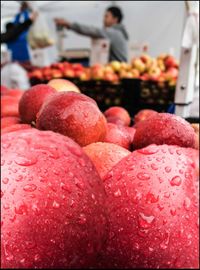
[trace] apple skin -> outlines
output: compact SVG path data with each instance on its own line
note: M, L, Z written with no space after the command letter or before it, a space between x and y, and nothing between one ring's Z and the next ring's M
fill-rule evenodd
M121 125L124 126L124 121L119 118L116 116L109 116L107 117L106 118L106 119L108 123L112 123L117 125Z
M173 146L164 145L160 146L152 145L146 148L135 151L131 154L119 162L103 179L107 195L106 206L108 210L108 217L110 228L110 233L107 242L107 246L102 252L101 260L99 260L99 268L112 269L157 269L198 268L199 264L199 244L198 237L199 233L198 216L198 190L193 162L188 157L184 148Z
M85 146L94 142L103 141L106 135L106 120L104 116L100 111L95 102L91 101L91 98L81 94L70 92L61 92L56 94L46 102L44 104L38 114L36 124L36 128L43 130L51 130L60 133L73 139L81 146Z
M77 86L68 80L62 79L54 79L50 81L49 81L47 85L48 85L52 87L57 91L59 92L62 91L68 91L72 92L71 91L75 92L80 93L80 91Z
M3 95L5 96L1 96L1 117L11 117L9 116L19 117L18 104L18 99L15 97L14 97L7 95Z
M41 268L61 269L76 268L81 269L90 267L93 265L96 258L105 241L107 229L106 216L104 208L105 192L100 178L93 164L80 147L70 139L61 135L51 132L42 132L32 128L31 130L19 131L3 135L1 144L2 148L1 185L1 202L2 206L1 221L1 264L2 268Z
M143 121L152 116L156 114L157 112L153 110L149 109L143 109L145 110L140 110L134 117L134 123L136 124L141 121Z
M46 99L56 92L56 90L52 87L48 85L44 84L38 84L38 85L31 87L29 90L25 91L19 103L19 112L22 122L29 124L36 121L36 116L45 100Z
M88 156L92 161L96 168L101 178L102 179L112 168L115 165L122 159L126 156L130 154L131 152L118 145L110 143L100 142L96 142L98 143L93 143L83 148L83 149Z
M180 117L172 114L166 113L158 113L138 124L134 138L133 144L135 149L142 148L147 146L151 144L155 144L159 145L164 144L173 145L177 145L183 147L195 148L195 133L192 127L187 121Z
M5 86L1 85L1 96L7 94L7 92L10 90Z
M132 134L126 129L127 127L117 125L112 123L108 123L107 126L107 131L106 136L104 140L104 142L117 144L118 145L124 148L130 150L133 137L132 139Z
M22 130L31 129L32 127L31 125L27 124L15 123L17 124L14 124L10 126L6 127L1 130L1 135L2 135L6 133L14 132L15 131Z
M5 117L1 118L1 129L3 129L3 128L11 126L15 124L19 124L20 122L20 118L11 116L9 117Z
M105 114L106 118L111 117L115 117L119 118L123 122L125 126L129 126L131 122L131 119L129 113L122 107L118 106L114 106L112 107L111 107L104 112L104 116Z

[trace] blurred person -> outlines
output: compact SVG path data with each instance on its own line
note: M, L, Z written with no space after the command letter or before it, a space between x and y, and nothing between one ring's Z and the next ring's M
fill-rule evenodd
M16 61L24 63L29 63L30 61L30 55L28 43L27 39L28 33L28 28L27 28L19 34L17 38L15 40L9 41L6 43L8 48L11 51L12 55L12 61ZM7 31L13 31L13 27L18 27L20 24L25 22L30 19L30 9L28 4L26 3L28 2L23 2L22 1L21 6L19 13L15 16L13 23L14 24L8 24L7 27Z
M122 12L120 8L115 6L111 6L105 11L104 20L104 28L97 28L92 26L88 26L77 23L72 23L66 20L57 18L54 20L57 26L65 27L79 34L87 36L96 39L104 38L110 40L110 48L109 61L118 60L116 61L126 62L128 59L128 48L127 44L128 40L128 34L124 25L122 24L123 16Z
M25 22L15 25L14 23L10 22L6 24L6 31L5 33L1 33L1 44L11 42L16 40L20 34L29 29L29 28L35 20L37 16L37 13L35 12L31 14L29 20L28 18Z

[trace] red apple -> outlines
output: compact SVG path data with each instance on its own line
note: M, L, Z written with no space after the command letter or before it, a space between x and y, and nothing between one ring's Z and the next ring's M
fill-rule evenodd
M134 138L136 130L134 127L125 127L125 128L129 134L131 138L131 143L133 143Z
M160 146L152 145L148 147L134 152L115 165L111 171L103 179L107 195L106 202L108 213L108 219L110 226L110 233L107 242L107 247L102 250L102 261L101 268L112 269L176 269L199 268L199 198L196 177L193 162L185 153L185 149L180 147L164 145Z
M5 86L1 85L1 96L7 94L7 92L10 90Z
M74 78L75 76L75 71L71 68L66 68L68 69L64 70L63 74L65 77Z
M130 154L130 151L129 151L118 145L110 143L100 142L96 142L98 143L93 143L83 148L83 149L92 161L96 168L99 174L102 179L112 168L115 165L122 159L126 156Z
M32 127L32 126L28 124L23 124L18 123L14 124L10 126L4 127L1 131L1 135L5 134L6 133L14 132L15 131L22 130L31 129Z
M168 68L173 67L177 68L178 67L178 63L176 59L172 56L171 57L170 55L166 57L164 61L166 67Z
M113 143L118 145L124 148L129 149L131 148L132 138L132 137L128 131L127 131L126 127L117 125L112 123L108 123L107 126L107 131L106 136L104 140L104 142Z
M194 130L196 134L195 139L195 148L198 149L199 149L199 124L195 123L192 123L191 125Z
M37 70L33 70L33 71L29 73L29 77L31 78L35 78L41 80L42 80L44 76L42 70L40 69L35 69Z
M145 110L140 110L134 117L134 123L136 124L141 121L143 121L152 116L156 114L157 114L157 112L153 110L149 109L143 109Z
M165 78L166 80L170 80L177 79L178 75L178 69L173 67L169 68L165 74Z
M3 135L1 144L2 148L1 171L1 203L2 207L1 218L1 267L9 269L23 268L40 269L48 268L57 269L91 268L99 252L103 247L106 237L107 228L106 221L106 216L104 208L105 194L101 180L93 164L80 147L70 139L59 134L51 132L42 132L35 129L19 131Z
M15 97L13 97L6 95L2 96L1 97L1 117L13 116L17 117L19 116L18 105L18 99Z
M106 119L108 123L112 123L117 125L121 125L124 126L124 121L119 118L115 116L108 116Z
M59 92L64 91L68 91L72 92L71 91L75 92L80 93L80 91L76 85L70 81L69 80L61 79L54 79L50 81L49 80L48 85L52 87L57 91Z
M10 97L14 97L18 100L20 100L20 99L22 96L24 92L23 90L17 89L9 89L6 94L7 95L12 96Z
M19 103L19 111L22 122L30 124L34 121L35 123L36 119L36 116L45 100L48 97L57 92L56 91L56 90L49 85L41 84L40 84L30 88L28 91L25 91Z
M44 130L51 130L60 133L73 139L82 146L84 146L94 142L103 141L105 137L106 133L106 120L104 116L100 111L95 102L91 101L91 99L85 95L71 92L61 92L57 93L43 105L38 115L36 125L39 129Z
M182 118L178 116L172 114L166 113L158 113L143 121L136 129L136 131L133 144L135 148L142 148L151 144L155 144L159 145L164 144L173 145L177 145L182 147L186 147L195 148L195 133L193 129L189 123Z
M107 110L104 112L104 116L105 114L106 118L109 117L116 117L120 119L122 121L123 121L125 126L129 126L131 122L131 119L129 114L128 111L127 111L123 108L118 106L114 106L112 107L111 107Z
M1 118L1 129L5 128L6 127L12 126L12 125L20 123L20 119L17 117L11 116L9 117L5 117Z
M56 70L52 70L51 73L52 78L56 78L54 79L58 78L62 78L63 76L63 75L62 71L58 70L54 69Z

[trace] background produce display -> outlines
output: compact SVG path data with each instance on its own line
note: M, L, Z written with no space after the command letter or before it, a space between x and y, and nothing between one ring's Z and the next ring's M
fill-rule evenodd
M199 268L199 220L199 125L190 123L180 117L167 113L161 113L147 108L132 116L124 107L116 106L102 111L95 100L81 92L78 86L69 81L54 79L47 84L41 83L24 92L1 87L1 199L2 208L1 219L1 268L92 268L167 268ZM141 59L135 59L132 65L139 66ZM115 71L119 68L116 64Z
M83 81L94 80L102 80L109 81L113 83L117 83L120 79L131 78L139 78L143 80L151 80L155 81L164 82L168 81L171 86L175 85L177 79L178 73L178 62L173 56L165 54L161 55L156 58L151 57L147 54L144 54L139 57L132 59L131 63L113 61L105 65L97 64L91 67L85 67L79 63L75 63L63 62L52 64L51 66L42 68L37 68L30 72L29 73L30 79L37 79L41 81L46 81L50 80L54 78L75 78L79 79Z
M91 67L85 67L80 64L74 64L67 62L55 63L48 67L40 68L36 68L29 73L30 81L32 85L40 83L46 83L50 80L57 78L65 78L75 83L83 93L91 97L96 100L101 110L105 110L111 106L124 106L129 112L132 115L141 109L146 107L153 108L159 111L166 111L169 105L174 102L175 87L178 74L178 62L173 56L165 54L161 55L156 58L151 57L146 54L144 54L139 57L132 59L131 63L120 62L114 61L104 66L99 64L97 64ZM137 109L133 110L133 106L135 109L137 104L141 104Z

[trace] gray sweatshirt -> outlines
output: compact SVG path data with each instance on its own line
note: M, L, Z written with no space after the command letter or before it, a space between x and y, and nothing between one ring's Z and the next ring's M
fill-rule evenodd
M76 32L77 33L96 39L101 38L105 38L109 40L110 42L110 52L109 61L111 61L116 60L121 62L125 61L125 63L128 59L128 46L127 48L128 35L124 25L120 24L113 25L112 27L106 28L102 28L102 29L91 26L87 26L80 24L76 23L72 23L70 27L70 29Z

